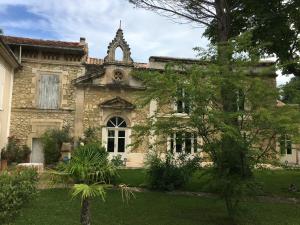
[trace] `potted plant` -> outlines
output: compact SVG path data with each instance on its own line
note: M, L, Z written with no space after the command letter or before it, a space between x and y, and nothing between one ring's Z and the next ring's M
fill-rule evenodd
M4 147L1 151L1 171L5 170L7 169L8 161L8 157L7 152L5 148Z

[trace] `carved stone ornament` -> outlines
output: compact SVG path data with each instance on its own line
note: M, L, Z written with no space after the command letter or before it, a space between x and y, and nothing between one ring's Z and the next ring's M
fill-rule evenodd
M129 64L133 64L133 61L131 57L131 53L130 48L128 44L124 38L123 32L121 28L119 28L114 39L110 43L108 47L107 55L104 59L104 62L107 63L118 63ZM123 52L123 60L119 62L115 60L115 54L116 50L119 46Z
M118 96L112 99L105 101L98 105L102 108L115 109L124 109L131 110L135 108L135 106L131 103L124 99Z

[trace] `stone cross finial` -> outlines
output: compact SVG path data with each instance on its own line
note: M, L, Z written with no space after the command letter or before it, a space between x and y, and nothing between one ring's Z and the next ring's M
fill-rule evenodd
M119 29L123 29L121 28L122 24L122 21L120 19L120 22Z

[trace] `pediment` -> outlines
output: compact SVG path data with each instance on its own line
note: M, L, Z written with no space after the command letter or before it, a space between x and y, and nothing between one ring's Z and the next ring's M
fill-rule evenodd
M126 109L131 110L135 108L135 105L134 105L128 101L120 97L116 97L114 98L103 102L98 105L102 108L119 109Z

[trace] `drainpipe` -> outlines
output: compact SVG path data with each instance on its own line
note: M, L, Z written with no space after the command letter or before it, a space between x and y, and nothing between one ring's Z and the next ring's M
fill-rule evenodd
M19 55L18 60L21 65L22 50L22 46L20 44L19 49Z

